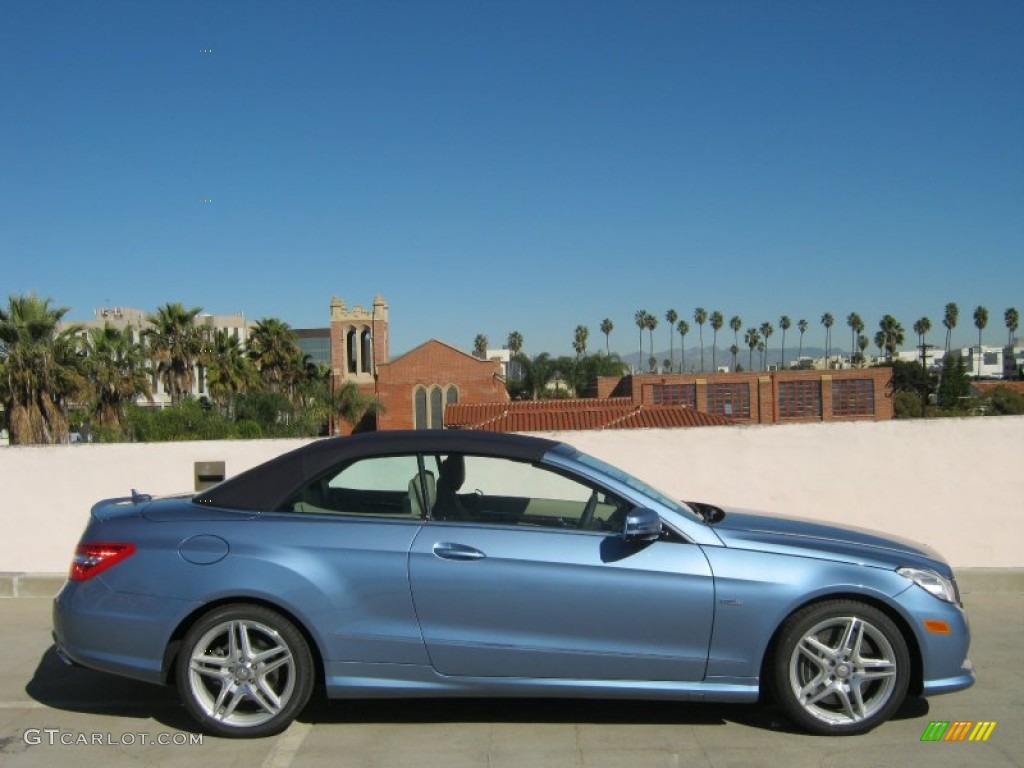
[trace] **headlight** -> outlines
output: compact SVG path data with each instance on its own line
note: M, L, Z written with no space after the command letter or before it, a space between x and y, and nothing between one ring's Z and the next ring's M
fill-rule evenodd
M897 573L910 580L936 597L947 602L954 603L958 602L956 590L952 582L934 571L909 567L897 568Z

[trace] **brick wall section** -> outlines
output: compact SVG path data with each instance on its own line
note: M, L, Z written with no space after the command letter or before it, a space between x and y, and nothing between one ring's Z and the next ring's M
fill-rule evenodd
M597 380L597 397L602 399L613 397L633 397L633 376L600 376Z
M758 423L767 424L778 422L777 414L775 394L772 377L768 375L760 375L757 381L758 385L757 392L757 407L758 413L756 418Z
M734 422L767 424L812 421L888 420L893 418L893 405L890 388L891 368L877 368L834 370L790 370L765 373L755 372L684 374L640 374L621 377L601 377L598 381L598 392L613 396L628 396L637 405L654 403L654 389L656 385L695 384L697 410L708 412L708 388L717 383L745 384L749 388L750 418L732 417ZM791 381L816 381L821 385L821 417L782 418L779 414L779 384ZM841 380L865 380L872 380L874 393L874 414L836 416L833 412L833 382Z
M510 400L500 373L500 364L496 361L482 360L437 340L430 340L391 362L377 365L376 395L386 408L386 412L378 417L377 428L383 430L412 429L415 425L413 398L414 389L419 385L427 387L434 385L445 387L452 385L458 387L458 403L487 403Z

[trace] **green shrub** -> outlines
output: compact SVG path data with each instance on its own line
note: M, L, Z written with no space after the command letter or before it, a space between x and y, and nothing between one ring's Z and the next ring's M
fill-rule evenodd
M922 415L922 406L920 397L913 392L905 391L897 391L894 395L893 402L895 418L901 419L912 418L920 418Z
M251 419L243 419L235 423L235 432L238 438L243 439L259 439L263 437L263 431L259 423Z
M995 415L1019 415L1024 414L1024 395L1006 386L999 386L992 390L989 398L990 412Z

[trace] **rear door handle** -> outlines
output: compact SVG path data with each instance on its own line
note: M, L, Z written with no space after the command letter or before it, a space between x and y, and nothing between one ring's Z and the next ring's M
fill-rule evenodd
M472 547L455 543L443 542L438 542L433 547L433 554L439 558L448 560L465 561L479 560L486 557L484 553Z

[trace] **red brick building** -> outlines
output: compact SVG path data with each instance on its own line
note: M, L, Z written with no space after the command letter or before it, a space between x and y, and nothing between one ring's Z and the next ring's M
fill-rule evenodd
M359 305L349 308L336 296L331 302L330 344L332 385L336 388L348 381L355 382L362 392L376 396L385 408L377 417L376 429L443 428L445 407L453 403L508 401L499 362L479 359L439 340L430 340L393 360L389 360L389 320L387 303L379 294L368 311ZM343 422L339 427L344 432L349 430Z
M724 417L736 423L771 424L816 421L865 420L885 420L893 418L893 404L890 387L891 368L868 368L840 370L792 370L762 373L750 372L696 374L643 374L620 377L602 377L598 379L598 397L627 397L636 405L673 405L689 407L701 412Z
M509 400L499 363L491 360L482 360L433 338L390 362L377 365L376 395L386 408L385 412L378 416L378 429L405 429L444 428L445 407L457 403L486 403Z
M350 309L339 298L332 299L330 333L332 384L336 387L347 381L354 381L363 392L375 395L386 410L377 417L377 429L412 429L453 427L507 431L705 426L733 423L765 424L816 421L892 419L893 407L890 388L891 368L820 371L815 370L694 374L645 374L598 378L597 398L511 403L498 361L482 360L441 341L431 339L392 361L389 357L388 304L378 294L369 311L357 306Z

